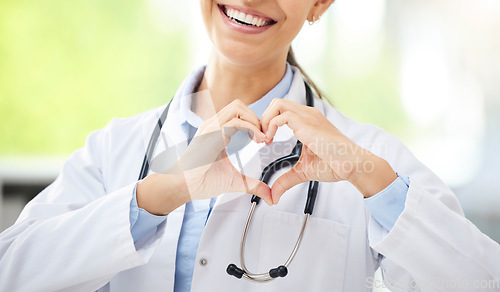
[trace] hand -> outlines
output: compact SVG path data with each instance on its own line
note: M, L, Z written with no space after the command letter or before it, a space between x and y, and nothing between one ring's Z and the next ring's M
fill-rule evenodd
M201 125L186 151L178 161L183 174L192 199L205 199L229 192L244 192L259 196L270 205L272 206L271 191L268 185L258 180L244 175L234 168L227 155L226 148L232 136L238 131L247 132L252 140L258 143L264 143L266 138L261 129L260 121L255 113L239 100L235 100Z
M167 214L183 204L196 199L205 199L229 192L245 192L259 196L270 205L272 206L271 191L268 185L256 179L243 175L233 166L228 157L225 149L233 135L238 131L245 131L257 143L265 142L265 136L262 132L259 118L242 101L235 100L201 125L185 152L179 160L163 174L153 174L144 179L137 188L137 198L138 206L153 214L162 215Z
M366 198L374 195L389 185L397 176L387 162L379 157L360 147L339 131L318 109L299 104L285 99L274 99L261 118L261 127L268 140L267 144L271 144L278 127L286 124L303 144L302 154L298 162L291 169L276 180L271 189L273 203L277 204L284 192L294 186L303 182L312 181L332 182L346 180L354 184Z

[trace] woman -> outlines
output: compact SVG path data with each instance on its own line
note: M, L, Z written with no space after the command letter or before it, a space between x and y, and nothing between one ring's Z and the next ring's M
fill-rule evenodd
M329 7L334 0L200 0L206 30L214 45L207 66L191 74L180 87L171 104L151 162L153 170L142 181L137 179L147 145L165 106L127 119L114 120L105 128L90 135L85 146L70 157L57 180L26 206L16 224L0 236L0 291L357 291L364 291L376 285L371 277L380 265L387 285L395 291L458 291L456 283L474 285L478 281L499 280L500 268L492 259L500 257L498 245L480 232L465 218L453 193L394 137L373 126L357 123L347 118L318 97L314 97L314 108L306 106L306 88L301 71L295 64L290 46L305 21L315 22ZM246 264L250 270L264 272L283 263L292 249L301 226L308 181L320 181L317 201L299 249L286 276L264 284L257 284L230 276L225 271L229 263L239 264L241 236L250 205L250 193L266 201L256 209L245 248ZM290 152L298 138L303 144L301 158L294 167L277 171L269 185L256 179L269 162ZM237 131L250 133L251 143Z

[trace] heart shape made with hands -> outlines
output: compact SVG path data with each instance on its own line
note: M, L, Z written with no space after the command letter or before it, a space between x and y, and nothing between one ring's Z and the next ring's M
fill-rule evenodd
M344 142L350 142L323 114L321 111L316 108L296 103L292 101L284 99L275 99L265 111L260 120L261 129L266 138L265 145L272 145L279 128L286 125L291 131L293 136L303 143L299 160L290 169L276 179L272 185L271 190L271 196L274 204L277 204L282 195L293 186L310 181L315 181L330 182L342 180L342 176L337 173L332 166L333 159L330 147L324 147L332 144L331 139L341 140L345 138Z
M165 150L155 157L152 162L151 169L156 172L163 173L182 173L192 199L206 199L222 193L233 192L245 192L259 196L269 204L277 204L283 193L292 187L301 183L311 181L337 181L342 179L331 166L329 157L320 151L316 138L326 136L329 131L338 131L317 109L298 104L291 101L278 99L272 102L260 119L245 105L233 102L207 121L202 124L180 158L178 158L178 145L171 146L165 145ZM238 131L247 132L252 140L258 143L264 143L268 146L273 145L278 129L285 125L293 132L290 136L294 136L303 143L301 154L297 163L286 172L276 179L271 187L255 178L246 176L238 171L230 161L226 149L232 139ZM241 159L237 156L238 163L241 169ZM239 146L247 146L248 142Z

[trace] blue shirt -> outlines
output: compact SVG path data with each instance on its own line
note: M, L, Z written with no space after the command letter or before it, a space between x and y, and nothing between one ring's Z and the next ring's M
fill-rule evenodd
M186 204L184 216L177 247L175 274L174 291L179 292L190 291L195 262L199 241L208 218L215 202L215 198L204 200L194 200ZM404 208L407 193L409 186L409 179L399 175L394 182L381 192L365 200L366 205L375 219L385 228L390 231ZM203 120L191 111L191 100L186 97L193 93L200 83L206 67L202 68L190 75L190 77L179 91L181 94L175 98L180 98L180 109L181 124L190 141ZM148 233L165 220L167 216L155 216L137 206L135 190L131 203L130 213L131 233L135 242ZM269 105L273 98L282 98L288 93L295 75L287 63L286 73L280 82L262 98L249 106L256 114L260 118ZM246 138L246 134L238 132L231 140L228 150L231 146Z

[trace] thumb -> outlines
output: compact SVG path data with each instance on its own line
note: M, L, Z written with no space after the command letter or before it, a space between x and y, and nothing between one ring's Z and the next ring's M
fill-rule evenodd
M232 184L230 188L229 192L245 192L259 197L265 201L271 207L273 202L271 195L271 190L269 186L265 183L257 179L253 178L240 174L240 179L238 179L236 184Z
M289 189L298 184L308 181L305 177L303 173L294 166L288 171L279 177L273 184L271 190L273 204L277 204L282 195Z

